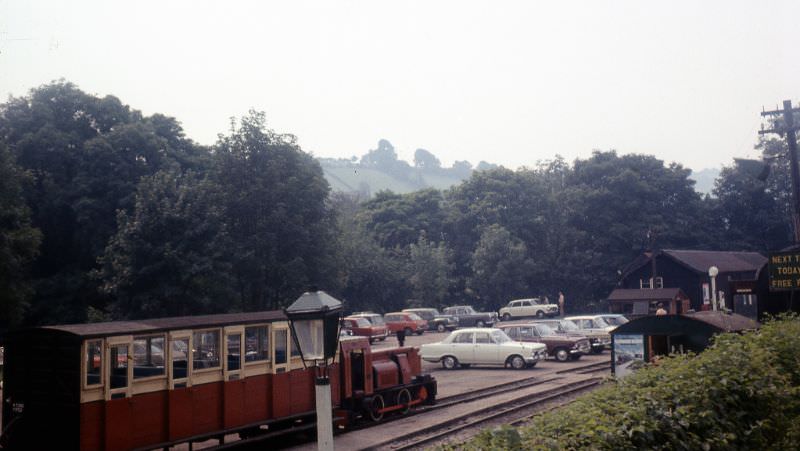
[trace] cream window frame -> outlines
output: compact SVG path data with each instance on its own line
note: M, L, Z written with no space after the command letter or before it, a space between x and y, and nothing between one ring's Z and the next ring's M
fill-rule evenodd
M104 397L106 401L111 400L113 396L120 393L124 393L124 398L131 398L133 391L132 389L133 383L132 347L133 335L108 337L105 340L104 354L105 362L104 366L105 370ZM111 349L123 345L127 346L127 351L126 386L118 388L111 388Z
M193 356L193 330L181 330L179 331L172 331L167 334L169 342L168 347L168 365L167 370L170 390L174 390L176 384L183 384L187 388L192 386ZM173 341L187 340L187 348L186 353L187 363L186 376L182 378L173 378Z
M85 339L82 344L82 351L81 353L82 357L81 368L82 390L93 390L103 388L105 387L105 340L101 338L93 338L91 339ZM88 369L87 365L88 355L88 346L90 342L97 342L100 341L100 355L101 359L100 366L100 373L99 382L96 384L87 384Z
M223 360L222 364L223 368L223 379L226 381L242 379L244 374L244 355L245 351L244 334L245 327L241 324L236 326L231 326L223 328L223 351L222 356ZM228 336L239 336L239 368L235 370L231 370L227 367L229 362L228 355L229 350L228 343Z

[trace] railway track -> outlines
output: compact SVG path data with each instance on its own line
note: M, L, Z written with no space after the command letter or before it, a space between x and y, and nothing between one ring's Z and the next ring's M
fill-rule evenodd
M526 394L510 402L471 411L442 423L420 430L410 437L406 435L402 440L391 439L379 444L371 446L368 449L389 449L398 451L419 449L425 446L444 441L448 438L469 430L481 430L490 423L502 423L519 424L533 416L532 411L541 406L552 401L582 393L601 384L604 378L594 377L589 379L567 384L556 389L543 392Z

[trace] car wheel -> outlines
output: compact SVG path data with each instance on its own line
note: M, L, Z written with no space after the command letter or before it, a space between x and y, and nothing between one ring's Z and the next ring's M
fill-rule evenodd
M409 328L408 327L404 329L404 333L406 337L411 336L413 333L413 331Z
M570 360L570 354L567 349L562 348L558 348L555 352L554 355L557 361L562 362L566 362Z
M509 358L509 365L514 369L521 370L519 369L523 369L526 367L526 363L524 359L520 356L518 355L514 355Z
M543 318L545 317L545 313L543 311L539 310L536 314L537 318Z
M511 319L511 315L508 313L504 313L502 317L503 321L509 321Z
M441 333L446 331L446 328L444 324L441 323L436 326L436 330Z
M445 356L442 360L442 364L443 368L450 370L454 370L459 366L458 361L455 357L451 356Z
M475 324L476 327L485 327L485 322L481 320L477 320Z

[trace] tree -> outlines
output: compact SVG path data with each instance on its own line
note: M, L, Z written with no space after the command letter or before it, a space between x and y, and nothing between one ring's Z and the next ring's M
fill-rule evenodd
M0 140L0 332L17 325L22 321L32 290L32 286L29 273L29 266L37 254L41 238L39 230L31 226L29 210L22 195L23 183L27 182L28 175L14 164L13 158L7 147Z
M511 299L524 295L527 289L525 281L530 264L526 257L527 251L525 244L501 226L495 224L487 227L482 234L471 260L472 274L468 282L469 288L476 293L480 307L492 310L496 310Z
M134 210L130 215L121 209L118 214L119 229L110 241L100 261L102 265L98 275L103 281L102 289L115 299L111 306L112 317L116 319L143 318L225 312L237 304L231 268L230 242L225 225L217 186L193 173L166 170L142 179L137 190Z
M423 300L429 305L443 305L452 284L451 275L453 268L451 261L451 252L442 241L435 245L428 241L423 231L416 243L409 246L409 252L410 276L409 281L412 288L412 294L415 299Z
M429 151L420 148L415 151L414 158L414 163L415 167L422 169L429 170L436 170L441 168L441 163L437 157Z
M215 181L220 187L234 255L233 267L240 306L243 311L273 309L284 306L312 287L334 286L337 280L332 246L335 228L334 217L326 207L326 200L330 189L318 162L298 147L294 136L276 133L266 127L264 113L251 111L228 136L220 136L215 148Z
M442 228L444 217L442 192L431 188L403 195L395 194L388 191L381 191L365 203L359 217L366 230L373 234L381 246L387 249L399 248L403 249L411 244L416 243L421 231L425 231L430 241L437 242L443 239Z

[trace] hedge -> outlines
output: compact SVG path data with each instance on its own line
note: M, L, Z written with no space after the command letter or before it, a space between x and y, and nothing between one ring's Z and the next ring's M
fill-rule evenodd
M455 446L459 449L481 450L494 449L512 450L519 449L667 450L798 449L800 445L800 319L796 316L785 316L765 323L758 332L718 335L708 349L698 355L686 354L669 356L646 366L624 379L608 384L564 407L535 417L530 424L516 429L508 426L481 433L469 442Z

